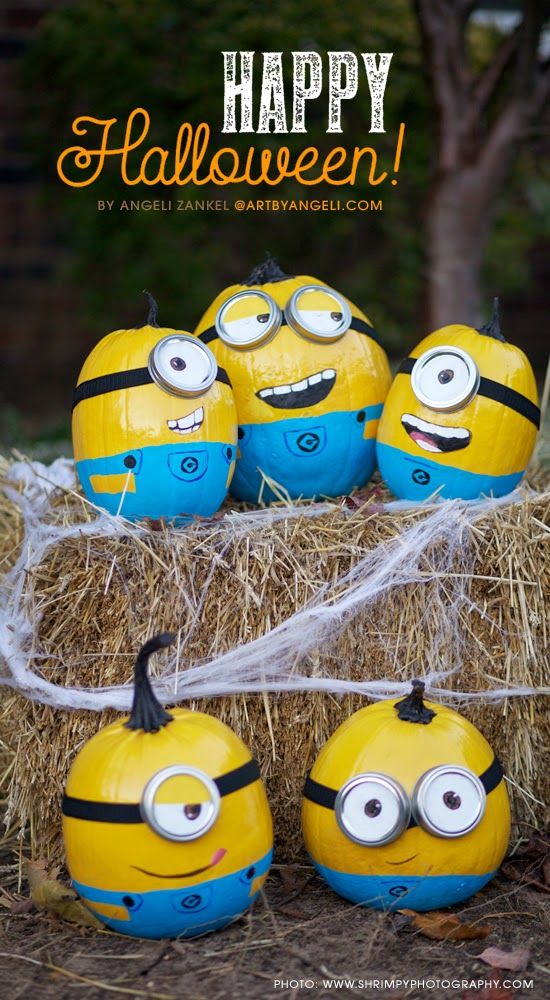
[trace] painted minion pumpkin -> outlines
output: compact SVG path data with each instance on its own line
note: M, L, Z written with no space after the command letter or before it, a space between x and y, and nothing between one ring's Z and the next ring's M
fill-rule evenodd
M461 902L479 890L494 876L507 850L510 828L510 808L502 768L485 739L476 728L456 712L444 706L422 702L423 683L416 681L411 694L399 701L383 701L360 710L337 729L320 753L305 784L302 819L305 844L319 873L334 891L351 901L379 909L410 908L419 911L442 908Z
M376 427L391 379L387 359L371 323L363 313L338 292L317 279L306 276L289 277L270 256L243 284L229 287L218 296L201 319L195 333L213 352L232 378L239 422L238 460L230 491L238 498L251 502L276 500L276 494L268 484L273 479L292 499L342 495L365 484L374 470Z
M442 497L472 499L485 495L501 496L513 490L521 479L534 448L540 417L535 379L530 363L520 349L504 341L498 321L498 300L496 300L493 320L479 331L463 325L446 326L423 339L401 365L388 394L378 429L377 459L382 477L397 497L422 501L436 492Z
M257 765L244 744L225 724L205 714L183 709L166 712L154 696L147 674L148 656L170 643L174 637L164 633L147 641L136 659L134 704L129 719L104 727L80 750L70 770L62 805L66 857L73 884L89 910L110 928L132 936L151 938L188 937L222 928L250 907L264 882L270 866L273 840L271 815Z
M111 332L96 345L83 366L74 395L72 430L76 469L87 498L110 513L134 520L147 517L183 522L193 515L210 516L219 508L227 492L235 464L237 426L235 405L229 379L207 346L186 332L158 327L156 302L149 296L150 308L146 323L139 328Z

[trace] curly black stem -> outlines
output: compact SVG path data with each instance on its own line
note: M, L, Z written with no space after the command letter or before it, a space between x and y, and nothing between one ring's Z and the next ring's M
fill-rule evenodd
M134 671L134 695L132 709L128 721L124 724L126 728L148 732L156 732L171 721L174 717L164 709L154 694L148 674L148 660L153 653L172 644L176 636L170 633L163 633L153 637L144 644L137 655Z
M143 293L147 300L149 307L147 318L143 325L148 325L154 327L159 327L158 318L158 306L155 299L147 289L143 289Z
M394 705L400 720L420 724L429 724L436 714L435 712L424 705L423 696L425 685L422 681L417 680L413 680L411 692L404 698Z
M498 340L502 342L506 342L500 328L499 301L499 297L494 297L493 302L493 314L491 320L479 329L478 333L480 333Z
M279 265L278 261L267 250L265 261L255 266L246 280L242 283L247 286L258 285L262 285L268 282L274 283L274 282L286 280L291 277L284 272Z

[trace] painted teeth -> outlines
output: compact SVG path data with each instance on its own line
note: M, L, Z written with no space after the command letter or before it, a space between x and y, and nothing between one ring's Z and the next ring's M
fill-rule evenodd
M191 433L199 429L203 422L204 416L204 408L200 407L188 415L177 420L168 420L167 423L169 429L177 433L186 434Z
M438 435L440 437L458 439L468 439L470 433L466 428L454 427L448 427L430 423L406 413L402 417L402 422L421 432Z
M309 386L317 384L323 380L328 380L336 378L336 371L333 369L326 369L309 377L289 385L283 385L262 389L258 394L260 398L264 399L272 395L282 395L291 392L298 393L306 390Z

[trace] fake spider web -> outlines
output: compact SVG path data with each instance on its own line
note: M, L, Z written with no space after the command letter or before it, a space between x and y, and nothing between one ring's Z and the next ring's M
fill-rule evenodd
M536 496L525 487L505 497L469 502L454 500L435 503L401 533L364 551L349 571L322 585L308 603L260 637L182 670L173 651L166 656L166 669L154 685L160 699L170 703L249 692L320 691L335 694L356 693L375 698L400 696L410 690L410 681L392 678L352 680L324 666L313 674L304 665L312 651L330 649L346 626L364 610L402 587L436 585L432 602L441 622L437 644L433 644L429 661L432 665L423 678L429 695L441 701L491 701L549 693L549 688L510 684L467 692L459 683L467 643L460 617L465 613L487 614L471 597L470 575L473 567L472 533L480 519ZM84 502L75 493L74 463L60 458L47 468L36 462L15 462L8 468L5 494L21 511L24 532L20 555L0 586L0 682L32 699L57 708L99 711L108 708L128 712L132 699L132 685L64 687L48 680L40 671L40 664L47 656L40 643L39 620L33 612L28 580L52 547L73 538L116 539L124 537L139 544L146 543L150 529L98 511L94 519L59 524L52 515L51 499L59 489L74 495L76 504ZM282 520L315 519L337 509L336 503L267 508L250 512L230 511L215 523L220 551L239 538L251 537ZM383 505L383 514L397 515L411 508L406 502L396 501ZM192 529L208 533L207 522ZM429 550L431 573L426 572L426 555ZM454 676L453 691L443 684Z

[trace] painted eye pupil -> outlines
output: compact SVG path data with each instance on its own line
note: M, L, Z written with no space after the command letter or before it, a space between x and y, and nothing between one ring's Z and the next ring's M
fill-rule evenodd
M186 362L180 357L177 356L170 359L170 364L173 369L177 371L183 371L186 367Z
M382 805L378 799L370 799L366 804L364 808L365 815L371 818L375 818L381 813L382 809Z
M444 369L438 373L438 381L442 384L446 384L450 382L454 377L454 371L451 369Z
M264 324L268 322L269 318L269 313L261 313L263 314L258 314L257 319L258 322Z
M342 318L342 312L338 311L332 311L330 315L331 315L331 319L335 321L340 321Z
M189 804L184 806L184 814L186 818L190 820L194 820L198 818L201 812L201 804Z
M443 796L443 802L449 809L454 810L460 808L461 802L460 796L453 791L446 791Z

